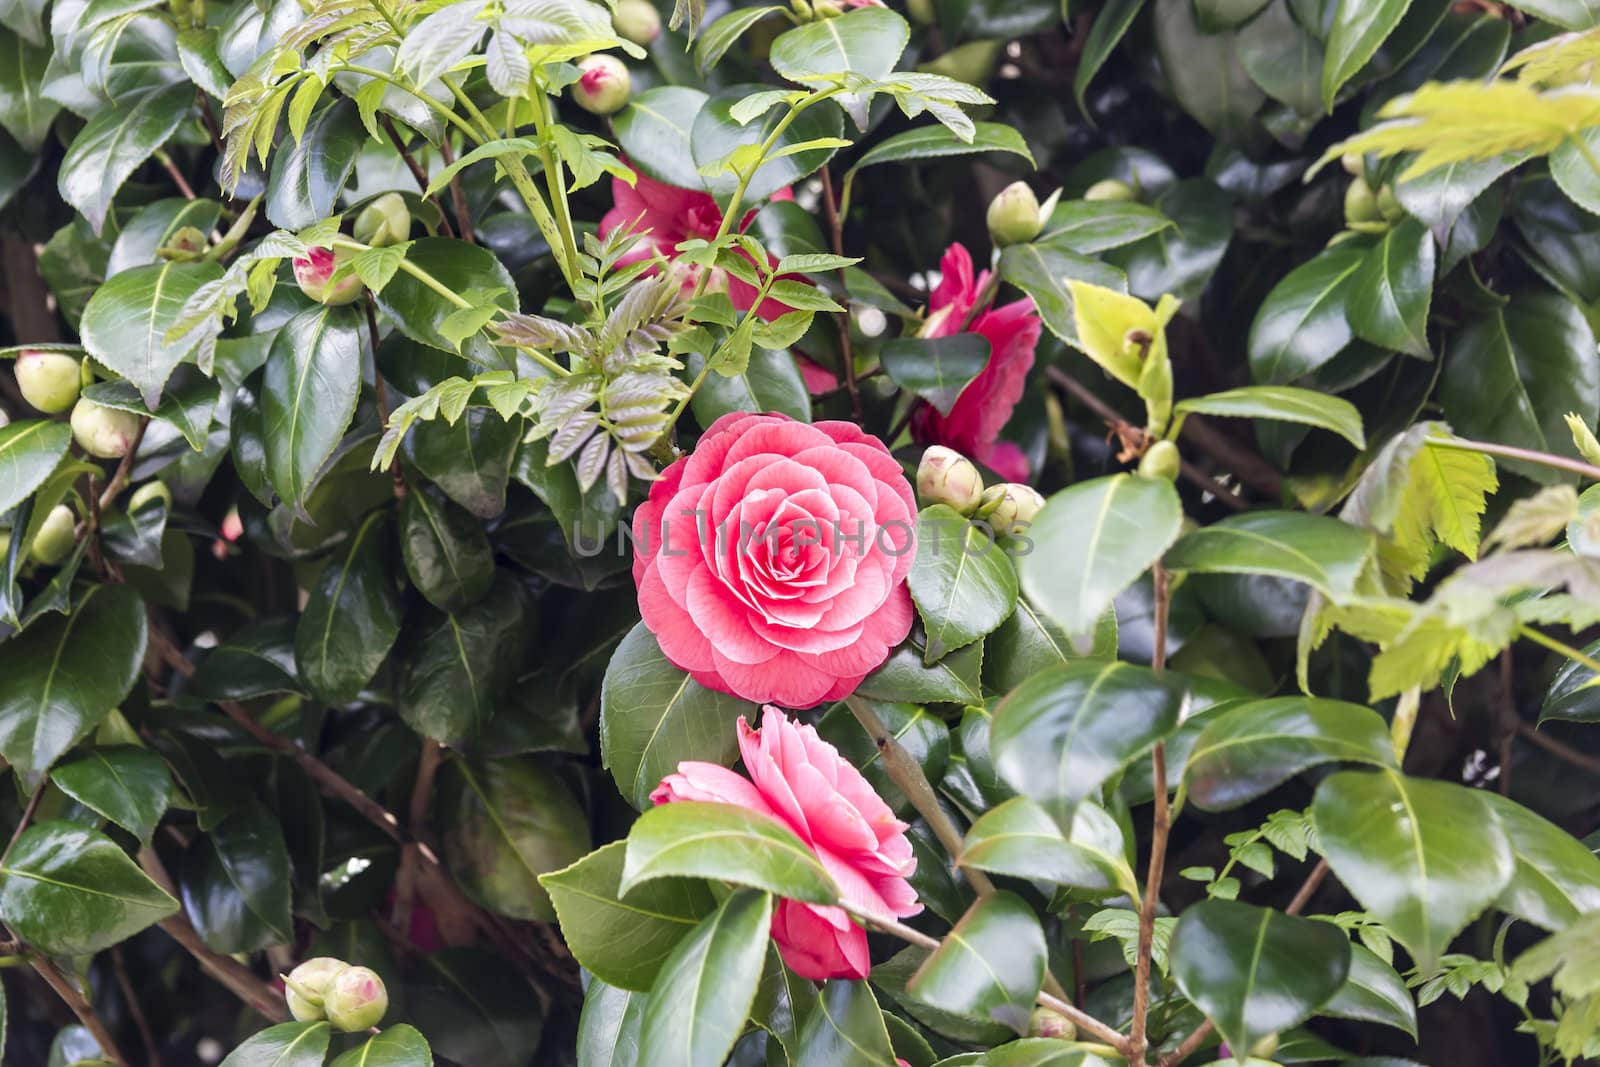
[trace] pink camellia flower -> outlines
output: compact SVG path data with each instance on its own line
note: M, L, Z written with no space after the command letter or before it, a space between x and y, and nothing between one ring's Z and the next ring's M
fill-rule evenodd
M808 844L839 887L844 901L860 910L884 916L907 917L922 910L908 880L917 863L901 822L860 773L809 725L798 725L775 707L766 706L760 730L752 730L742 716L738 724L739 747L749 780L715 763L684 762L651 793L655 804L684 800L730 803L777 819ZM812 905L785 899L774 910L771 933L787 966L806 979L866 978L870 969L866 934L840 907Z
M713 197L705 192L681 188L653 180L640 172L634 185L613 178L614 207L603 216L598 229L601 239L621 227L644 235L619 262L619 267L659 254L672 261L677 255L677 245L690 239L712 240L722 224L723 213ZM718 269L711 280L712 288L723 286L737 309L748 310L755 301L757 289ZM770 297L756 309L760 318L770 321L793 309ZM771 200L793 200L792 193L786 188L772 195ZM686 285L692 286L698 282L698 267L687 273ZM741 221L740 230L748 227L756 212L750 209Z
M1029 465L1018 446L997 439L1023 393L1026 377L1033 365L1042 325L1031 298L979 311L969 327L963 328L989 278L987 270L974 278L972 257L962 245L951 245L941 260L942 279L930 298L929 314L920 336L936 338L963 332L977 333L990 341L991 353L988 364L960 393L949 415L943 415L929 403L919 401L909 426L914 439L921 444L943 444L979 461L1008 481L1025 481Z
M730 413L716 420L700 439L693 453L669 465L636 512L633 527L636 552L633 568L643 620L656 637L666 658L703 685L752 701L802 708L848 695L908 634L914 615L905 579L914 555L915 498L900 466L881 441L848 422L801 423L779 414Z

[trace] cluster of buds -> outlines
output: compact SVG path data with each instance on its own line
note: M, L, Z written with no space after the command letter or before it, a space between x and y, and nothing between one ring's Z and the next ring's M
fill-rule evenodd
M366 1031L379 1023L388 1009L388 995L382 979L369 968L351 965L333 957L318 957L303 962L282 979L286 988L286 998L292 1015L299 1021L308 1022L326 1019L337 1029L346 1032Z
M934 445L925 451L917 471L917 493L924 505L943 504L965 516L983 521L1000 537L1025 531L1045 503L1041 495L1029 486L1016 483L1002 483L986 488L975 464L949 447Z
M19 391L26 402L44 414L57 414L71 410L70 423L75 440L84 451L97 458L113 459L125 457L137 434L140 419L135 414L106 407L80 395L82 389L93 382L93 373L88 364L71 353L53 350L25 349L18 354L13 370Z
M1406 213L1396 196L1391 185L1385 184L1375 191L1366 179L1364 161L1360 155L1348 154L1341 161L1344 168L1352 177L1344 197L1344 210L1346 225L1352 231L1368 233L1383 233L1403 218Z

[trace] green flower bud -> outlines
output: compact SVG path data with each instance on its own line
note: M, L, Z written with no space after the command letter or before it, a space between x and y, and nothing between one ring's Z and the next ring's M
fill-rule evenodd
M61 503L52 508L38 529L30 549L30 555L36 562L49 566L57 565L69 555L76 541L75 533L76 521L72 508Z
M298 1021L316 1021L324 1018L324 1002L332 981L350 967L344 961L330 957L316 957L300 964L283 978L286 988L286 997L292 1014Z
M70 423L75 440L89 454L98 458L114 459L124 457L132 445L139 427L139 418L132 413L103 406L86 398L80 398L73 408Z
M345 1032L355 1032L365 1030L377 1024L388 1010L388 996L383 981L374 971L364 967L349 967L334 978L325 991L323 1008L334 1027Z
M1249 1055L1255 1058L1266 1059L1274 1055L1280 1044L1279 1034L1271 1033L1257 1040L1249 1049Z
M659 10L648 0L620 0L613 15L614 27L620 36L640 46L647 46L656 40L661 31L662 25Z
M989 233L996 246L1003 247L1032 240L1043 228L1039 202L1031 188L1024 181L1017 181L1008 186L995 196L988 207L986 220Z
M1146 478L1161 479L1171 482L1176 480L1180 471L1181 455L1176 445L1172 441L1162 440L1154 443L1144 454L1138 466L1138 473Z
M1129 184L1117 179L1103 179L1092 184L1083 194L1082 199L1090 201L1134 201L1138 199L1136 191Z
M1384 219L1391 223L1397 223L1407 215L1406 209L1399 202L1394 192L1392 185L1384 185L1377 194L1377 206Z
M409 238L412 222L410 210L405 200L399 193L389 192L378 197L365 206L358 215L353 226L353 234L358 241L371 246L386 246L404 241Z
M160 501L167 510L171 509L173 502L173 496L171 490L163 481L153 480L137 488L130 497L127 510L131 513L138 510L153 501Z
M1342 168L1352 177L1364 177L1365 167L1364 157L1358 153L1350 152L1342 155L1340 160Z
M937 20L937 12L931 0L907 0L907 12L913 22L925 26L934 24Z
M942 503L965 515L973 512L981 501L984 491L982 479L975 465L959 453L946 447L935 445L925 451L919 465L916 478L918 495L924 506Z
M1040 1006L1034 1010L1030 1019L1029 1036L1070 1041L1075 1040L1077 1033L1076 1025L1067 1017L1056 1010Z
M208 248L209 243L205 234L194 226L186 226L181 228L158 249L157 254L162 259L176 261L192 261L201 257Z
M35 408L44 413L53 414L67 410L78 399L81 383L80 361L72 355L57 351L35 350L23 350L17 356L14 367L15 378L24 399Z
M608 115L615 113L628 103L631 93L631 78L627 67L622 61L608 54L597 53L580 60L577 65L582 73L573 90L574 98L580 107L593 114Z
M1024 532L1031 524L1045 504L1044 498L1030 486L1014 483L1005 483L985 489L977 517L987 522L998 537Z
M1576 447L1581 456L1591 464L1600 465L1600 441L1581 416L1574 413L1567 413L1564 417Z
M1346 190L1344 201L1344 212L1347 223L1352 224L1382 222L1382 215L1378 205L1376 194L1363 178L1357 177L1352 179Z
M334 306L352 303L366 290L358 276L348 271L335 279L335 272L349 257L344 251L336 252L327 248L310 248L307 258L294 258L292 265L295 279L303 294L321 304Z

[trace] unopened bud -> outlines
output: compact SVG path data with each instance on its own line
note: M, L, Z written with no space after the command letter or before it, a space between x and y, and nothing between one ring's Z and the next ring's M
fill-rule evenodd
M1172 441L1161 440L1154 443L1144 454L1139 463L1138 473L1147 478L1175 481L1180 471L1181 456L1177 447Z
M1042 1006L1035 1008L1030 1019L1029 1037L1048 1038L1070 1041L1075 1040L1077 1033L1076 1025L1068 1017L1053 1009Z
M359 213L353 226L353 234L358 241L371 246L378 247L399 243L409 238L412 221L410 210L405 200L398 192L388 192L374 199Z
M41 350L22 350L15 360L14 375L23 398L36 409L47 414L53 414L68 410L78 398L81 382L80 360L64 352Z
M37 530L30 549L30 555L36 562L49 566L57 565L67 557L76 541L75 532L76 520L72 509L63 503L52 508Z
M353 271L346 271L336 279L335 272L349 258L343 253L320 247L310 249L307 257L294 259L292 264L295 281L306 296L320 304L332 306L347 304L359 298L365 290L363 284Z
M1564 417L1572 436L1575 446L1582 457L1591 464L1600 465L1600 441L1581 416L1574 413L1567 413Z
M197 259L207 250L209 242L205 234L194 226L184 226L171 236L157 251L158 256L165 260L185 262Z
M346 1032L358 1032L374 1026L383 1018L388 1006L388 995L382 979L373 971L365 967L350 967L336 975L325 991L323 1008L333 1027Z
M1002 247L1031 241L1043 228L1039 203L1032 189L1024 181L1017 181L1008 186L995 196L988 208L986 221L991 238L997 246Z
M650 0L620 0L613 15L614 27L620 36L640 46L648 46L660 35L662 24L659 12Z
M574 100L585 110L598 115L611 115L627 104L631 95L631 77L625 64L614 56L601 53L591 55L581 60L577 65L582 73L574 88Z
M940 503L945 504L963 515L971 514L978 506L984 494L982 478L975 465L959 453L945 446L933 445L924 452L917 471L917 492L924 506Z
M91 455L103 459L116 459L125 456L132 446L139 427L139 417L132 413L104 406L86 398L80 398L72 410L70 421L72 433L79 446Z
M153 501L159 501L165 509L170 510L173 502L173 496L171 490L163 481L153 480L137 488L129 498L128 509L129 513L135 512Z
M1108 178L1093 183L1083 194L1082 199L1089 201L1133 201L1137 199L1137 193L1131 186L1121 180Z
M1392 185L1384 185L1378 192L1376 203L1379 211L1385 220L1391 223L1397 223L1407 215L1406 209L1400 204L1394 191Z
M1279 1034L1271 1033L1257 1040L1251 1047L1249 1051L1252 1057L1266 1059L1275 1054L1280 1044Z
M324 1003L331 981L350 967L344 961L330 957L317 957L301 963L283 978L286 989L286 998L292 1013L297 1020L305 1022L321 1020L324 1016Z
M1346 190L1344 201L1344 210L1346 222L1351 225L1366 223L1381 222L1383 217L1378 205L1376 194L1362 177L1353 178Z
M998 537L1026 531L1045 504L1044 498L1030 486L1014 483L1005 483L988 488L984 492L977 516L986 521Z

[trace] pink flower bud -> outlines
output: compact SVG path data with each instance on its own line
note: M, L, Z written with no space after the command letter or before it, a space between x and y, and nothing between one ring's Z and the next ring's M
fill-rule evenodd
M925 506L942 502L962 514L969 514L977 508L984 493L982 478L975 465L959 453L945 446L933 445L926 450L918 467L916 483L918 496Z
M324 993L324 1009L329 1020L335 1028L348 1032L365 1030L380 1022L388 1008L388 995L382 979L373 971L364 967L350 967L336 975Z
M627 104L631 94L631 78L626 66L614 56L598 53L586 57L577 64L582 73L574 88L574 100L585 110L598 115L611 115Z
M327 248L311 248L307 257L293 259L293 272L298 286L305 295L318 303L331 306L348 304L361 296L365 288L354 272L346 272L336 280L333 276L337 267L343 264L346 257Z
M73 435L78 444L89 454L98 458L114 459L126 456L138 432L139 420L133 413L106 407L86 398L80 398L73 408L70 420Z

